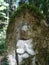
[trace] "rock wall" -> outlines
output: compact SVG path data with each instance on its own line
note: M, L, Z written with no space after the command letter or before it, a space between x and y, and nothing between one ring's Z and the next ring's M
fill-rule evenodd
M13 23L9 24L7 31L7 36L6 40L7 52L11 54L14 49L15 51L16 44L14 43L17 43L17 40L22 39L27 39L32 38L32 39L34 43L32 43L34 46L34 50L35 52L38 51L38 54L36 54L36 58L39 60L37 60L38 64L45 65L47 65L48 56L49 52L49 28L45 26L43 20L41 20L41 19L36 16L38 15L34 15L28 11L24 12L26 13L21 12L20 16L15 18L15 21ZM26 23L28 26L28 30L25 32L21 30L23 25Z

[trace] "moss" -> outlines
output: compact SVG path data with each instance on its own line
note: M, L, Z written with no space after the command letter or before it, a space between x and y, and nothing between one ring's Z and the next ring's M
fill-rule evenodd
M19 65L32 65L32 60L34 56L31 55L27 58L25 58L23 59L21 64Z
M10 23L9 24L13 22L14 22L15 18L15 17L19 17L22 11L24 13L27 8L32 14L37 15L35 16L41 19L44 18L44 14L43 16L38 9L39 8L37 8L33 5L34 6L27 4L23 4L23 5L18 7L10 17L10 22L9 20Z
M39 20L38 22L37 20L36 25L39 27L41 25Z
M7 62L7 57L4 57L1 61L1 65L9 65L8 60Z

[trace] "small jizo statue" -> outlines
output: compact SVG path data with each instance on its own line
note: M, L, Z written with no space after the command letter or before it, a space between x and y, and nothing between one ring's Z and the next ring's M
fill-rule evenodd
M33 43L32 45L33 41L31 36L32 34L32 32L30 30L30 26L25 23L21 28L20 31L20 38L17 42L17 47L18 59L20 65L24 65L23 64L25 65L25 63L28 65L33 65L31 64L35 65L35 59L36 57L35 56L36 54L33 48Z
M16 50L18 58L18 59L14 57L16 57L14 48L13 50L11 49L12 50L9 54L8 52L8 56L7 54L9 65L15 65L16 64L16 60L18 60L18 64L20 65L24 65L22 64L26 65L25 63L28 63L26 64L29 65L33 65L31 64L35 65L35 63L36 59L35 61L36 57L35 55L37 54L34 50L34 44L31 43L33 43L32 34L31 28L30 25L28 25L25 21L23 26L22 24L20 28L21 29L17 28L19 29L18 32L18 40L15 41L17 41L16 44L15 48L16 46ZM20 32L19 33L19 31L20 31ZM24 63L23 63L23 62L24 62Z

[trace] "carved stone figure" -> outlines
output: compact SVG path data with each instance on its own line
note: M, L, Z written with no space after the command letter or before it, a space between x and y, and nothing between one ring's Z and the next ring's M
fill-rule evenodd
M23 65L25 65L26 62L31 63L26 65L47 65L47 59L48 61L47 57L48 59L49 45L49 28L45 26L44 22L43 21L41 17L40 19L40 15L39 12L35 9L31 8L31 6L25 5L21 6L23 7L19 7L21 8L16 11L15 10L15 14L13 14L10 20L9 25L7 29L6 43L7 49L7 54L9 65L12 65L10 64L15 65L18 63L16 62L18 59L19 62L24 60L25 60L24 63L25 64L21 63ZM26 58L29 59L31 56L31 60L29 60L27 62ZM20 57L22 57L20 61L19 60ZM15 52L16 50L17 54ZM29 49L29 53L28 51ZM25 55L26 53L26 56ZM23 57L23 60L22 59ZM34 61L36 62L33 62Z

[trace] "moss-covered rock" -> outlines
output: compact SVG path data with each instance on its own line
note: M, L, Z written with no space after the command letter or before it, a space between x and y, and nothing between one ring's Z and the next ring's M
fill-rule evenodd
M43 16L37 8L31 5L25 4L21 6L16 10L15 11L12 15L10 19L8 28L7 29L6 42L7 49L7 53L11 53L14 49L15 50L16 45L17 41L18 40L22 38L29 39L27 38L32 38L33 42L31 43L35 46L34 49L35 52L38 51L38 54L36 56L38 60L38 64L39 63L42 65L46 65L47 61L47 59L49 51L49 28L45 26L44 22L42 21L43 17ZM24 26L26 22L28 27L29 26L27 31L25 31L25 34L22 30L21 32L22 26L23 28L23 24ZM32 33L29 35L28 36L28 31ZM22 32L24 34L22 34L20 33Z
M28 8L29 12L31 12L33 16L34 13L34 17L35 16L42 19L43 17L44 19L44 16L40 11L35 5L24 4L20 6L19 6L13 13L10 18L10 23L12 23L15 19L15 17L19 17L21 15L22 11L24 13Z

